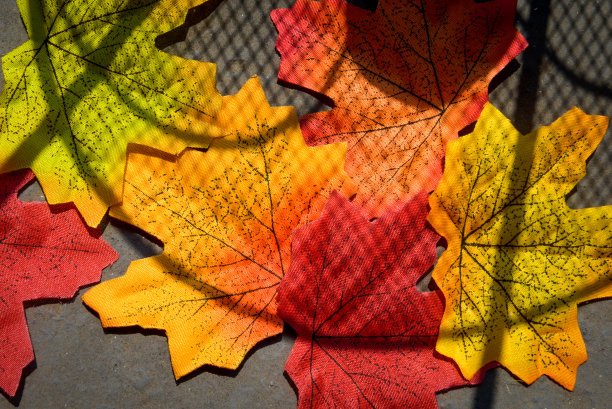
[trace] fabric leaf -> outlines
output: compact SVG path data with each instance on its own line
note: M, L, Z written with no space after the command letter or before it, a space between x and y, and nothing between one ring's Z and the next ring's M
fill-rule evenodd
M588 116L575 107L551 125L522 136L504 116L491 105L486 105L473 133L448 145L445 172L440 184L430 198L431 211L428 221L448 240L448 249L444 252L432 275L444 293L446 305L436 350L456 361L467 379L488 362L497 361L525 382L531 383L544 373L566 388L573 389L577 367L588 358L577 323L577 304L598 298L612 296L612 206L577 210L568 208L564 198L586 173L585 162L604 135L609 119L599 116Z
M261 340L281 332L283 323L276 313L276 289L289 263L291 230L318 215L331 189L341 189L350 194L352 187L343 170L345 147L338 144L309 149L303 140L295 112L291 107L270 108L258 79L251 79L236 96L224 97L224 104L214 127L222 138L214 140L207 151L187 150L175 162L138 154L129 154L123 205L111 208L111 216L139 227L164 241L164 253L158 256L133 262L125 276L100 284L84 295L84 302L98 312L104 326L132 326L164 329L167 335L175 376L179 378L205 364L229 368L238 367L248 350Z
M302 130L309 146L344 141L348 143L346 171L361 188L355 202L363 207L369 217L376 217L392 205L407 199L421 190L432 191L442 174L442 159L446 142L457 137L458 132L476 119L488 98L487 91L491 79L526 46L526 42L513 26L516 1L496 0L480 4L472 0L379 0L376 12L364 10L340 0L297 0L293 8L274 10L271 15L279 31L276 47L281 55L279 79L329 97L333 103L333 110L301 117Z
M50 204L73 202L91 227L97 226L110 205L120 201L126 152L129 143L148 145L167 152L178 154L187 146L207 147L210 141L192 122L216 114L222 99L215 89L213 64L185 60L162 52L155 47L155 37L183 23L188 10L205 0L106 0L102 1L78 0L17 0L30 40L4 57L1 61L7 83L0 99L0 172L30 167L34 171Z
M100 280L101 270L116 261L118 254L101 238L92 237L83 224L77 212L72 209L53 214L46 203L24 203L17 198L18 191L34 178L30 170L14 172L0 176L0 387L12 397L18 389L23 368L35 358L29 337L23 303L32 300L67 299L73 297L79 287Z
M368 222L357 209L339 194L334 192L317 220L295 231L293 238L291 265L279 288L279 313L299 334L285 369L299 389L299 408L326 407L365 408L437 408L435 391L467 384L453 364L434 355L434 347L443 306L440 292L419 293L415 285L433 264L436 258L436 244L439 238L425 223L427 212L427 198L425 194L418 195L404 205L372 222Z

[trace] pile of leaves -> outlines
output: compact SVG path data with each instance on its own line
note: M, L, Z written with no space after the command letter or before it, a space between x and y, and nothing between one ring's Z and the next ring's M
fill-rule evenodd
M222 97L215 89L215 65L173 57L155 48L155 37L183 23L190 9L207 1L108 0L94 4L79 0L17 0L31 40L2 58L7 83L0 97L0 172L6 172L0 185L0 335L0 387L11 397L17 391L22 370L33 358L23 311L23 301L72 297L80 286L100 280L100 271L118 256L100 237L100 223L110 207L110 217L139 228L164 242L163 254L133 262L124 276L99 284L82 297L107 327L136 326L166 331L174 373L177 379L205 365L236 369L257 342L280 333L286 321L299 335L285 369L299 390L299 407L437 407L434 392L480 382L486 369L500 365L528 384L545 374L570 390L587 353L576 320L577 304L612 295L612 208L569 210L563 198L585 174L585 162L604 135L608 118L586 115L576 107L549 126L523 136L488 101L489 82L528 45L513 26L515 2L502 0L479 3L469 0L380 0L376 10L365 10L341 0L297 0L293 8L275 10L271 16L280 33L276 45L282 59L278 79L332 100L332 109L299 118L291 107L270 107L258 78L251 78L236 95ZM15 195L35 174L49 203L70 205L22 204ZM433 292L421 293L415 286L433 267ZM448 246L434 267L440 235ZM473 133L458 139L459 131L477 120Z

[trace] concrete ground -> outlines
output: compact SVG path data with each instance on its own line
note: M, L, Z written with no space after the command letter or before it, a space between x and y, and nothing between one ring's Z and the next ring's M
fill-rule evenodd
M173 378L166 341L162 334L130 330L103 330L96 315L84 307L80 299L81 292L70 302L34 306L27 309L27 318L37 361L29 368L20 394L14 400L0 399L0 409L18 405L24 408L140 408L295 408L296 394L283 374L283 367L296 336L291 330L257 348L237 371L203 370L178 383ZM515 72L491 93L491 100L523 133L548 124L575 105L591 114L612 115L612 22L612 1L521 1L517 18L517 26L532 46L519 57ZM276 32L268 16L271 9L291 6L292 0L225 0L210 16L189 29L186 41L168 47L167 51L184 57L216 62L218 66L218 88L224 94L235 93L252 74L259 75L272 105L294 105L299 114L324 109L316 99L304 93L279 86L276 81L279 58L274 49ZM593 302L579 307L579 321L590 359L579 368L576 389L571 393L544 377L528 387L502 369L491 370L482 385L440 393L438 399L441 408L552 408L609 409L612 396L612 301ZM568 201L573 208L612 204L612 135L610 130L589 163L588 174ZM119 261L103 272L103 281L122 275L131 261L157 253L162 250L136 233L110 224L105 228L104 237L120 254ZM4 55L27 39L14 0L0 0L0 55ZM36 184L21 195L26 200L43 200L42 193Z

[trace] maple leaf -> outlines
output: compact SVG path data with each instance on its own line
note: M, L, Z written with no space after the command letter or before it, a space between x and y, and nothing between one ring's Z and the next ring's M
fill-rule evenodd
M526 47L526 42L513 26L516 1L498 0L479 5L472 0L432 0L426 1L380 0L376 12L367 11L339 0L298 0L292 8L275 10L270 14L279 31L276 47L281 55L279 79L327 96L333 101L333 110L307 115L301 118L301 127L308 145L316 145L344 141L348 143L346 171L361 188L355 200L366 212L369 217L377 217L393 204L406 200L419 191L433 191L441 175L442 159L446 142L457 137L458 131L475 121L488 98L487 91L490 80L510 61Z
M77 212L73 209L53 214L46 203L24 203L17 198L17 192L35 176L28 170L9 173L0 176L0 388L13 397L18 388L23 368L34 359L28 332L23 303L32 300L66 299L73 297L79 287L100 280L101 270L116 261L118 254L100 238L92 237L83 224Z
M182 23L189 9L204 0L110 0L93 2L89 0L17 0L30 40L4 57L1 62L7 80L0 101L0 172L31 167L42 186L49 203L74 202L88 224L93 227L97 226L110 205L120 202L126 152L129 142L150 146L171 153L180 153L186 146L207 147L210 141L194 122L204 125L200 118L216 114L222 99L215 89L213 64L190 61L164 53L155 47L155 37Z
M415 285L433 264L436 258L436 246L439 236L426 226L427 198L424 193L372 222L368 222L357 209L339 194L333 193L318 220L294 231L291 265L279 288L279 313L299 334L285 369L299 389L299 408L326 407L437 408L434 392L467 383L452 363L434 356L434 348L443 307L439 292L420 293Z
M341 188L350 194L352 187L343 170L345 147L339 144L309 149L303 140L295 112L291 107L270 108L257 78L248 81L238 94L226 97L214 127L223 138L215 139L206 153L187 149L176 162L135 154L129 154L122 206L111 208L111 216L140 227L164 242L164 251L161 255L132 263L125 276L100 284L84 295L84 302L99 313L103 326L132 326L164 329L167 335L175 376L180 377L205 364L236 369L249 349L261 340L281 332L283 323L276 313L276 289L289 263L291 230L317 216L331 190Z
M448 240L448 248L441 257L432 275L445 295L446 305L436 350L456 361L467 379L487 362L497 361L525 382L530 383L545 373L569 390L574 386L577 367L587 359L577 320L577 303L612 295L612 207L575 210L568 208L563 198L586 173L585 161L603 137L608 121L606 117L587 115L575 107L551 125L522 136L504 116L491 105L486 105L473 133L448 145L445 172L440 184L430 198L431 211L428 221Z

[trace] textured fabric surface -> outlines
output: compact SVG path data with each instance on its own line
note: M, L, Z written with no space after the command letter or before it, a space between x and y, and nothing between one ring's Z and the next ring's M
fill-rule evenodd
M296 393L283 375L283 368L296 336L291 330L255 349L238 371L205 370L178 383L173 380L166 339L155 331L103 330L97 317L77 299L73 302L26 308L26 314L37 359L18 394L20 407L91 407L95 408L140 407L290 408L296 405ZM515 24L531 45L518 58L520 66L510 64L505 81L491 91L490 98L523 134L546 125L576 105L589 114L611 115L612 42L610 21L606 17L612 14L611 2L535 1L520 0ZM185 40L164 49L176 55L218 63L217 86L222 94L235 94L253 74L259 75L271 105L294 105L300 115L327 109L325 104L303 92L277 85L280 58L275 51L276 31L269 16L271 9L291 7L293 0L223 0L209 17L189 29ZM576 388L569 393L544 377L527 388L502 369L490 370L481 387L459 389L436 395L441 408L606 408L609 398L606 380L610 378L612 312L609 300L578 307L578 317L590 359L579 368ZM602 143L588 163L586 176L569 199L570 207L590 207L612 203L612 134L609 129ZM160 253L161 247L137 233L111 224L106 227L104 236L120 254L118 262L103 273L103 281L123 275L131 261ZM0 53L4 55L27 40L14 0L3 0L0 18ZM23 198L41 200L42 191L34 185L24 193ZM0 400L0 408L13 408L9 400Z

